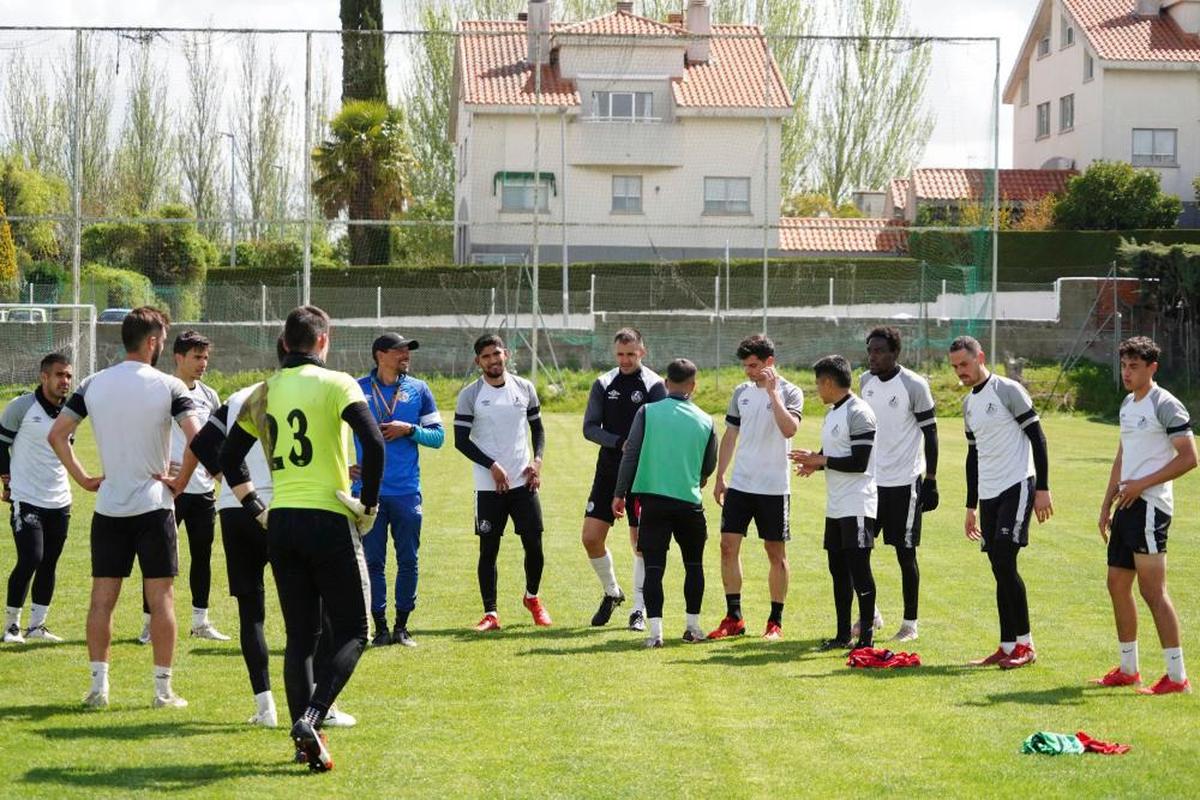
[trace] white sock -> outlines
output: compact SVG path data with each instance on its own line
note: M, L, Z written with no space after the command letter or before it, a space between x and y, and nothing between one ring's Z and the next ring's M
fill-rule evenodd
M153 669L154 684L157 695L165 697L172 695L171 679L172 673L171 667L155 665Z
M1022 635L1018 635L1016 638L1016 643L1029 647L1033 647L1033 643L1031 633Z
M47 617L49 609L49 605L43 605L35 603L31 605L30 628L37 628L43 626Z
M643 589L645 577L645 565L644 558L640 555L635 555L634 566L633 588L634 596L634 610L639 610L644 612L645 608Z
M1017 642L1001 642L1000 645L1001 649L1006 655L1011 654L1014 650Z
M1130 642L1119 642L1120 666L1120 671L1128 675L1133 675L1139 672L1139 657L1137 640Z
M918 627L918 621L914 619L912 620L906 619L902 619L902 626L912 629L914 631L916 631Z
M192 612L192 628L200 628L208 622L208 608L197 608L193 607Z
M143 619L144 627L148 629L150 625L151 621L151 614L147 612L143 612Z
M690 630L700 630L701 626L700 621L700 615L698 614L686 613L686 627Z
M257 710L261 713L275 708L275 703L271 690L267 690L263 692L255 694L255 699Z
M91 676L91 690L94 692L107 692L109 687L108 677L109 663L101 661L90 662Z
M537 595L536 594L532 594L526 590L524 594L525 599L533 599L537 597Z
M651 637L661 639L662 637L662 630L663 622L661 617L656 618L649 618L648 622Z
M604 593L613 598L619 595L620 590L615 573L611 552L606 549L604 555L600 557L589 559L591 565L601 583Z
M18 607L6 607L6 618L5 627L6 629L14 624L19 627L22 608Z
M1164 648L1164 657L1167 673L1171 680L1177 682L1182 682L1187 679L1183 656L1181 647Z
M490 611L486 611L484 616L489 616L494 618L498 618L498 612L494 610Z

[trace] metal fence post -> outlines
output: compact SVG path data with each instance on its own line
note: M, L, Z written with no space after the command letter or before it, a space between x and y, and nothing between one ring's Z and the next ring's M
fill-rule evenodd
M264 284L260 284L261 323L265 325L267 321L267 288Z
M311 156L312 150L312 119L311 96L312 72L312 32L305 34L305 78L304 101L304 140L303 179L304 187L303 280L302 305L310 303L312 234Z

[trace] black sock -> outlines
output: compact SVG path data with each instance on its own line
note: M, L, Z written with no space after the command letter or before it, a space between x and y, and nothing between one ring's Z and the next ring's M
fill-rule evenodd
M784 607L784 603L771 601L771 611L769 617L769 621L781 626L782 622L782 616Z
M386 631L388 628L388 623L386 613L382 613L378 614L373 614L373 620L377 631Z
M395 627L402 630L407 630L407 625L410 613L409 611L398 611L397 614Z
M742 620L741 601L741 596L739 592L734 594L725 594L727 605L727 616L735 620Z

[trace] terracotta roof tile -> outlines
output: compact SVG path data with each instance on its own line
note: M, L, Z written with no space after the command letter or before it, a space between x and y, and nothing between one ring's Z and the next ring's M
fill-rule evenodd
M1063 0L1068 11L1080 26L1099 57L1106 60L1127 61L1200 62L1200 37L1186 33L1166 11L1154 17L1143 17L1136 14L1137 0Z
M980 169L950 169L925 168L914 170L912 178L912 190L919 201L983 200L991 171ZM1037 201L1048 195L1065 192L1067 179L1078 173L1073 170L1003 169L999 172L1001 201L1010 202L1024 202Z
M910 179L904 178L897 178L890 181L888 195L889 202L892 208L901 210L901 214L907 207L908 200L910 189Z
M676 105L690 108L756 108L789 109L793 102L761 29L756 26L714 25L711 42L712 58L708 63L687 65L684 78L672 81ZM499 105L532 105L536 102L533 66L526 63L526 23L518 21L473 21L462 21L458 48L459 70L462 77L461 101L468 104ZM564 34L628 36L680 36L680 48L685 45L681 28L619 11L574 25L553 24L552 31L559 46L572 46ZM556 66L542 66L543 105L580 106L580 98L574 82L561 78Z
M780 249L784 251L828 253L872 253L882 255L903 254L907 252L908 233L906 228L889 219L869 218L781 217L780 222Z

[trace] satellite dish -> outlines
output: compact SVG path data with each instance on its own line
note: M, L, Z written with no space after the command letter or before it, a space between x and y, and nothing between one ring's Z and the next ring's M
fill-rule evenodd
M1054 157L1047 160L1041 165L1040 169L1047 170L1071 170L1075 169L1075 160L1064 157Z

